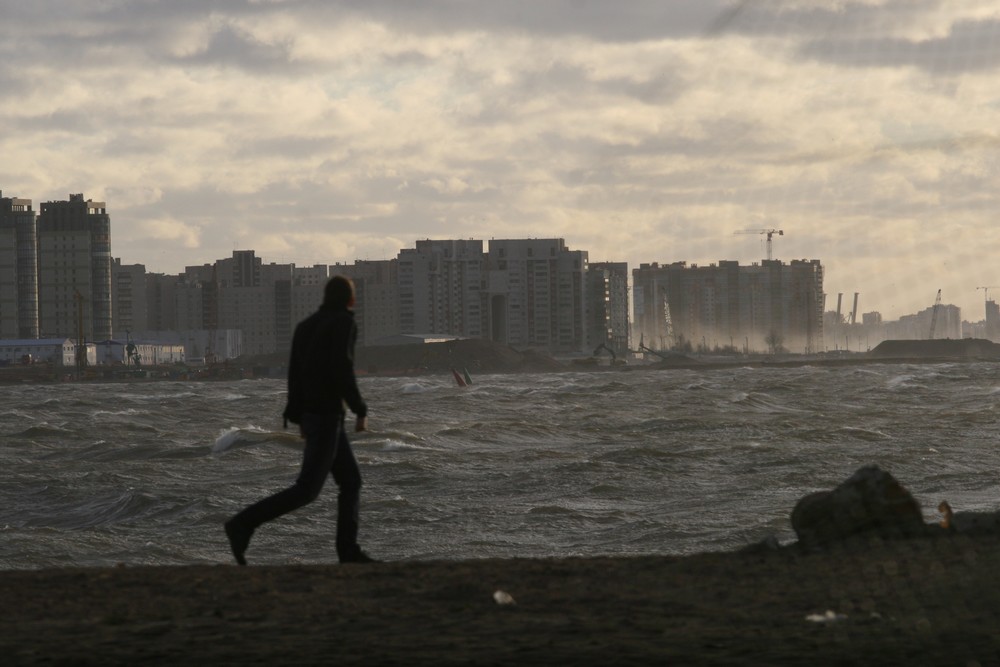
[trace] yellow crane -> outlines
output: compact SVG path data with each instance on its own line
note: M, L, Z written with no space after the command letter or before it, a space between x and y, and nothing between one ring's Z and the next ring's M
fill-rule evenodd
M776 234L780 236L784 234L783 230L769 229L746 229L735 232L735 234L753 234L766 235L766 242L767 260L772 260L772 237Z

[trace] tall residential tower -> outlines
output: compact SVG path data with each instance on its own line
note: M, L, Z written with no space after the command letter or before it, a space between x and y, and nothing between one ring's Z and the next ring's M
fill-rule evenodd
M0 191L0 339L36 339L39 335L37 264L37 235L36 218L31 199L5 198Z
M83 194L71 194L69 200L42 203L37 223L38 255L39 328L41 337L81 337L89 341L104 341L112 337L112 264L110 234L110 219L104 202L85 200Z

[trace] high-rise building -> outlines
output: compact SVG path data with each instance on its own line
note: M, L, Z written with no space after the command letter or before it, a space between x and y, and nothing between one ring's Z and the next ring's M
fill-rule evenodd
M104 202L85 200L83 194L71 194L68 201L43 202L37 223L38 237L38 268L39 324L40 336L63 336L103 342L112 336L112 269L110 219Z
M417 240L415 249L402 249L398 255L399 311L399 330L405 334L441 334L477 338L484 336L485 318L483 308L483 284L485 261L481 241L467 240Z
M597 346L603 343L612 349L615 354L625 354L630 349L629 330L630 324L628 286L628 265L624 262L602 262L589 264L587 272L588 346Z
M160 331L175 330L179 328L177 322L176 297L179 281L179 277L175 275L154 273L146 273L147 330Z
M786 264L776 260L766 260L749 266L741 266L732 260L701 267L680 262L667 265L643 264L633 271L633 295L636 331L646 346L656 349L685 348L711 349L723 347L762 351L820 352L823 348L823 268L818 260L796 260Z
M985 303L985 334L986 338L992 341L997 341L1000 337L1000 307L995 300L987 300Z
M330 267L324 264L307 267L293 267L292 273L291 298L291 320L293 327L316 311L323 301L325 285L330 276Z
M131 332L148 328L146 275L145 266L141 264L123 265L119 258L114 258L112 266L112 317L116 332Z
M556 352L571 353L584 351L587 347L586 288L585 279L588 266L588 252L567 249L563 239L489 240L488 249L487 313L489 337L493 340L516 346L532 347Z
M341 274L351 278L355 285L356 297L355 315L359 331L358 336L358 346L371 346L377 341L400 333L400 293L397 258L388 260L356 260L353 265L340 265L331 267L331 274Z
M0 191L0 338L35 339L39 337L37 263L37 235L36 218L30 199L5 198Z
M263 264L253 250L234 251L232 258L218 260L215 264L216 283L218 287L218 328L223 329L237 329L242 331L242 349L246 354L261 355L289 351L293 325L292 318L292 294L293 264Z
M937 304L913 314L900 317L897 321L885 323L886 339L899 340L950 339L962 339L962 325L961 308L952 304Z

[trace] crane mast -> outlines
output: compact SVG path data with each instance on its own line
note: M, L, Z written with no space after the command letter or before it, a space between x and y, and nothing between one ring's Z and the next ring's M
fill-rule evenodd
M941 289L938 289L932 312L930 328L928 339L933 339L934 337L941 300Z
M767 259L768 261L772 260L772 237L776 234L780 236L784 234L783 230L769 229L747 229L734 232L737 234L755 234L766 235L766 245Z
M997 288L997 286L980 286L975 288L978 290L984 290L984 301L988 302L989 301L988 294L988 290L991 289Z

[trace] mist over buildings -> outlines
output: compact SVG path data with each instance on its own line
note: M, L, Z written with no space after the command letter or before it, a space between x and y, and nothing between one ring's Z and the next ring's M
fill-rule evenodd
M252 250L236 250L228 257L168 274L148 271L144 265L112 257L112 217L106 204L74 193L65 200L42 203L36 216L31 199L0 196L0 340L8 340L11 356L43 339L52 349L52 360L62 359L69 340L79 347L94 344L90 363L122 363L125 348L138 342L162 347L146 354L165 361L186 357L228 359L248 355L287 354L294 325L318 307L327 278L339 274L352 278L357 286L360 345L371 346L469 337L565 357L596 355L602 350L622 359L660 353L749 355L822 354L834 351L866 351L886 338L913 339L976 337L995 339L1000 331L1000 308L987 299L987 318L979 323L962 322L960 308L937 300L931 307L896 321L885 321L877 311L860 314L858 292L846 312L841 293L833 311L824 287L826 268L820 259L783 261L770 258L746 265L730 259L711 264L594 262L586 249L571 249L562 238L419 240L392 259L299 266L293 263L266 262Z

